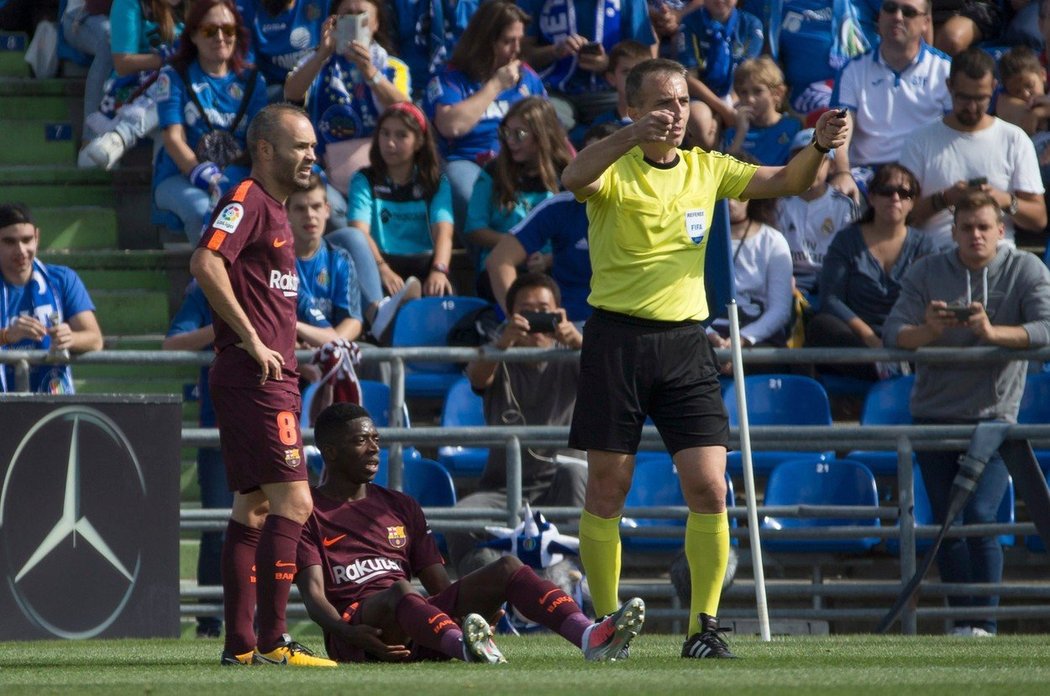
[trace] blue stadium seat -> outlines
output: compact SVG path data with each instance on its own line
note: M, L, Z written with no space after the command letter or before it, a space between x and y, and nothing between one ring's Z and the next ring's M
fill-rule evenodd
M878 498L874 475L862 464L845 459L822 461L812 458L786 461L777 466L770 475L765 492L764 504L768 506L791 505L835 505L878 506ZM860 553L869 550L879 542L879 537L866 537L858 539L762 539L763 546L771 551L804 552ZM879 519L781 518L768 517L762 519L761 526L765 529L782 529L836 526L861 526L880 527Z
M870 389L865 399L859 423L864 426L895 425L909 425L913 423L910 408L910 393L915 380L913 374L877 382ZM897 455L896 451L859 450L848 453L847 458L863 463L876 475L895 476L897 472Z
M398 312L393 328L392 343L393 347L447 346L447 337L450 330L463 316L490 305L484 300L473 297L450 296L446 297L426 297L406 303ZM451 386L461 375L461 366L446 362L406 363L405 390L406 396L443 398Z
M686 506L677 471L669 454L665 451L639 451L636 456L633 482L625 501L625 507ZM637 551L673 551L683 547L683 539L679 537L636 537L622 536L622 544L625 549ZM685 518L637 518L624 516L621 520L621 528L635 528L649 526L685 526ZM726 474L727 489L726 504L731 507L736 504L732 480ZM731 526L736 526L736 521L731 519Z
M832 419L828 397L821 383L805 376L769 374L745 376L745 387L749 425L754 426L781 425L832 425ZM768 474L779 463L792 459L810 456L820 456L820 452L774 451L757 451L752 447L753 470L758 474ZM729 386L724 393L724 399L731 426L739 426L735 386ZM727 454L727 470L736 475L742 474L742 460L740 451L734 451ZM834 457L830 451L825 456Z
M441 418L442 427L484 426L483 401L481 396L473 392L469 380L464 376L453 383L446 395ZM456 445L446 445L438 448L438 461L442 464L454 475L480 476L488 459L489 448L467 447Z

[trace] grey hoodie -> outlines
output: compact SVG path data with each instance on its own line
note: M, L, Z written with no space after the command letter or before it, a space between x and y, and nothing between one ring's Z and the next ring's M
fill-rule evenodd
M1050 345L1050 272L1037 256L1001 244L994 259L982 270L970 271L962 265L955 249L920 259L909 270L903 280L899 297L884 325L883 340L886 347L898 347L897 338L902 326L924 324L926 306L932 300L944 300L950 305L967 304L971 300L983 303L992 325L1024 326L1032 348ZM1015 423L1027 369L1027 360L1001 363L918 364L911 402L912 417L940 420L969 422L988 419L1003 419ZM988 345L967 328L948 328L931 346L943 347Z

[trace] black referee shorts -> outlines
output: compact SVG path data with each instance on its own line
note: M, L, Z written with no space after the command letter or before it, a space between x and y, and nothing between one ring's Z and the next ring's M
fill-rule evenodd
M717 376L718 370L713 350L702 326L695 322L665 322L642 319L597 309L584 326L579 387L570 433L569 447L636 454L646 416L651 417L671 455L686 448L705 446L726 446L728 442L728 421Z

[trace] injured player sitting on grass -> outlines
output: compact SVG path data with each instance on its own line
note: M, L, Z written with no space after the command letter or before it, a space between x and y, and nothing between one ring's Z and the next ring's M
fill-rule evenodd
M379 434L367 410L355 404L339 402L325 409L315 421L315 439L326 464L321 484L313 490L314 510L304 528L299 548L297 582L310 617L323 628L328 656L339 662L436 660L459 659L471 662L506 662L493 640L489 621L498 618L502 603L509 601L527 618L553 630L581 649L584 659L602 661L625 657L630 640L640 632L644 619L644 602L636 597L605 618L593 623L569 596L551 582L542 579L515 557L504 557L451 583L421 507L408 495L371 483L379 467ZM414 575L430 596L422 596L411 584Z

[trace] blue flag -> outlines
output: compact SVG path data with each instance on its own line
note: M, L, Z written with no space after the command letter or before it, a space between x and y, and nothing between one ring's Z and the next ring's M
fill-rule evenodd
M705 288L710 316L706 319L707 324L717 318L727 318L727 305L731 299L735 299L735 288L732 251L727 200L720 200L716 202L706 250L704 274Z

